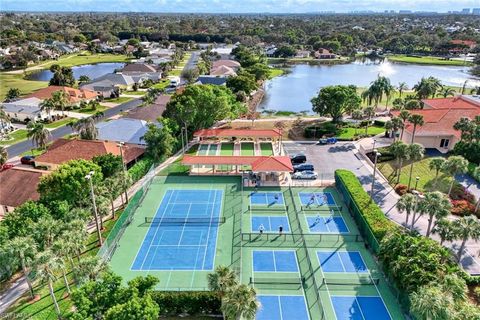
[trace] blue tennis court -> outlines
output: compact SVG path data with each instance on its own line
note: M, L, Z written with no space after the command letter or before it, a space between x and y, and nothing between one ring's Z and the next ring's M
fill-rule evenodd
M390 320L391 317L383 301L380 297L362 296L331 296L331 299L335 312L337 320Z
M268 216L251 216L251 232L259 232L262 225L264 232L278 232L280 226L284 227L283 228L283 232L290 232L288 217Z
M165 194L154 218L159 222L151 224L130 270L213 270L218 228L218 223L189 224L187 219L214 219L220 217L223 195L223 191L219 190L168 190ZM187 223L168 224L168 218L186 218Z
M253 205L264 205L268 206L277 205L284 205L284 198L282 193L280 192L252 192L250 195L250 204Z
M253 270L256 272L298 272L298 268L296 255L295 251L291 250L253 250Z
M320 264L322 268L323 272L328 273L333 272L350 273L354 272L363 273L368 272L368 270L361 255L359 251L317 251L317 256Z
M287 320L291 319L302 320L308 320L309 317L304 296L298 296L258 295L257 297L262 306L256 315L256 320Z
M301 204L305 206L310 205L316 205L320 206L325 205L334 206L337 204L336 203L332 194L328 192L322 193L323 192L316 193L300 192L298 194Z
M319 216L315 217L306 217L307 222L309 229L310 233L349 233L349 230L343 218L342 217L326 216Z

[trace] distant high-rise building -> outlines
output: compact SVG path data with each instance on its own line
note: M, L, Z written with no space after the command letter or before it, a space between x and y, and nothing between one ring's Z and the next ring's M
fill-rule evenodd
M476 15L480 15L480 8L473 8L472 13L472 14Z
M470 8L466 8L462 9L461 13L464 14L470 14Z
M410 10L399 10L399 13L402 14L409 14L413 12Z

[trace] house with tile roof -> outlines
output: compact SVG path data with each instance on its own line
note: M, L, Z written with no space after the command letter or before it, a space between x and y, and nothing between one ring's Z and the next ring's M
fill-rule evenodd
M125 118L136 119L154 123L159 121L158 120L166 109L166 106L171 99L172 95L159 95L155 100L153 104L147 106L143 106L135 108L129 111Z
M67 99L70 104L78 104L82 101L89 101L97 99L98 95L96 92L82 88L78 89L73 88L65 86L49 86L38 90L34 92L27 96L27 98L37 98L43 100L51 98L53 93L59 91L63 91L67 93Z
M211 69L210 74L210 75L215 76L224 76L226 77L231 76L235 76L237 75L234 69L230 67L223 65L216 67Z
M454 97L435 99L428 99L422 100L424 107L423 109L411 110L410 113L423 115L424 121L424 125L416 128L414 142L422 144L426 148L433 148L445 153L452 149L460 139L461 133L453 128L454 124L464 117L472 119L480 115L480 97L476 96L459 95ZM407 121L404 131L403 141L410 143L413 132L413 125ZM392 116L398 116L399 111L392 111Z
M215 69L219 67L224 66L231 68L235 71L237 71L240 67L241 66L240 63L234 60L225 59L221 59L221 60L214 61L213 60L211 69Z

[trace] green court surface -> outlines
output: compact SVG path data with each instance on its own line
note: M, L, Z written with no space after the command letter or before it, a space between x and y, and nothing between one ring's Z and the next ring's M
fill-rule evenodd
M245 143L241 143L241 155L244 156L254 156L255 154L254 147L254 143L252 142L243 142Z
M225 156L233 156L234 152L234 144L232 143L221 143L220 155Z
M272 143L270 142L263 142L261 143L260 144L261 152L262 156L272 156L273 154L273 150Z
M157 176L120 240L110 262L111 269L128 281L137 276L150 274L158 277L160 281L156 288L160 290L205 290L207 286L207 275L210 270L154 270L132 271L131 269L150 225L145 225L145 217L153 217L163 201L164 195L175 190L222 190L220 217L225 217L225 221L219 225L215 251L214 266L223 265L232 268L238 275L241 282L254 286L261 298L267 301L273 296L304 297L309 319L345 319L339 313L345 311L345 299L354 299L373 298L375 303L371 309L360 307L363 312L370 312L368 319L376 317L375 311L379 303L391 319L404 319L401 309L380 271L372 255L367 249L356 225L335 188L276 188L260 187L257 192L252 188L242 188L239 177L229 177ZM305 209L306 194L318 194L319 199L328 193L328 200L323 204L319 201L318 207ZM272 307L267 305L268 315ZM279 224L284 228L280 234ZM154 259L165 258L161 256Z

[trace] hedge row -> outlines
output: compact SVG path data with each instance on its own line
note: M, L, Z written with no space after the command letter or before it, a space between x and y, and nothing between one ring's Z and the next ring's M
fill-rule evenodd
M372 201L368 193L363 188L356 176L351 171L340 169L335 171L336 176L343 184L351 196L352 199L359 209L361 214L369 226L379 243L387 233L395 231L399 229L397 225L386 217L378 205Z
M160 315L177 315L185 313L192 315L206 314L213 315L221 314L221 302L217 295L213 292L203 291L180 291L176 292L170 291L155 291L151 293L152 298L160 307Z
M151 157L145 156L145 157L138 161L131 167L127 170L132 180L132 184L136 182L146 175L148 171L154 163L153 159Z

